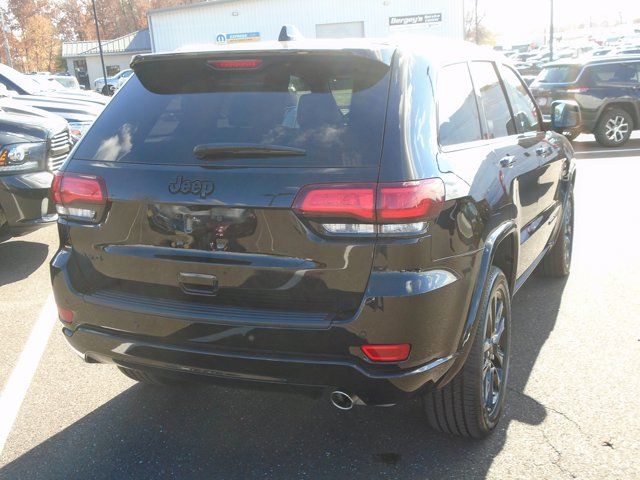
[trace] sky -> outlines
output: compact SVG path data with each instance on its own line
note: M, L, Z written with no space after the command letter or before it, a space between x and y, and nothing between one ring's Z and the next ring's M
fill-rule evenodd
M484 22L486 26L495 32L507 35L517 35L522 32L543 31L549 26L550 0L479 0L479 10L484 10L486 15ZM579 25L580 23L589 24L590 20L596 24L606 20L613 22L622 17L623 21L631 21L636 18L640 18L640 0L554 0L555 22L557 26L564 26ZM468 6L474 0L465 0Z

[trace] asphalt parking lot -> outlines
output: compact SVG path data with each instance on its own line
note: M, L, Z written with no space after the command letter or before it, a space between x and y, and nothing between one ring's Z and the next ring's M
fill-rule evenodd
M586 135L576 141L579 171L576 188L576 234L572 273L568 280L549 281L533 277L514 299L512 361L508 405L503 423L492 437L480 443L435 434L427 428L418 400L393 408L358 408L345 413L334 410L326 399L199 386L169 391L135 384L111 366L85 364L65 345L50 299L48 262L58 245L55 226L0 244L0 430L0 479L241 478L537 478L640 478L640 299L640 251L636 245L640 231L638 210L634 207L640 173L640 135L623 149L603 151Z

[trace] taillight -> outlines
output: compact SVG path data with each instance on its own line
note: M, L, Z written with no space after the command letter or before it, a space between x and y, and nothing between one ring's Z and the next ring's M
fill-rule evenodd
M246 70L255 69L259 68L262 64L262 60L256 59L231 59L227 60L212 60L207 62L208 64L217 69L226 70Z
M355 219L373 223L375 219L375 184L318 184L305 186L298 194L294 203L294 208L302 214L307 216L318 217Z
M52 198L56 206L57 213L62 216L72 219L87 221L98 221L106 205L107 200L106 187L103 179L97 176L73 173L68 173L58 172L55 176L52 185Z
M383 345L365 345L361 346L361 349L365 355L370 361L377 362L397 362L406 360L408 358L411 348L411 344L387 344Z
M441 211L444 200L444 185L441 179L435 178L416 181L373 184L369 183L333 184L318 184L305 186L300 190L293 203L294 210L302 216L317 221L327 234L358 235L410 235L425 232L428 225L428 220L436 218Z
M440 212L444 198L444 185L441 179L428 179L419 181L383 184L378 187L377 202L377 219L379 223L405 223L436 217Z

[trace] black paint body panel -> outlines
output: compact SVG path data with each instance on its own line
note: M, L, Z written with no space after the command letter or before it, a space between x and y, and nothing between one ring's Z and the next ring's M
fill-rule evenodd
M333 168L212 165L163 165L71 160L65 170L101 176L107 185L109 202L104 218L96 225L59 220L61 247L50 265L56 304L75 312L73 324L64 327L68 342L86 359L140 368L158 369L235 380L336 388L356 394L368 404L390 404L449 380L464 361L475 324L477 302L496 247L507 238L513 240L511 287L527 275L543 251L554 242L563 201L575 170L572 147L563 137L550 132L516 135L445 152L438 146L435 86L438 71L447 59L434 60L417 48L399 48L393 53L384 141L379 166ZM310 183L407 181L440 176L446 185L445 207L423 235L404 238L336 238L320 233L316 224L302 219L290 208L299 188ZM382 364L369 362L358 347L365 344L411 343L411 353L405 362ZM179 279L182 272L215 277L218 282L202 295L187 294ZM179 176L215 185L212 192L204 197L190 187L185 194L169 191ZM499 159L508 153L517 157L515 167L503 168ZM439 285L433 272L447 272L451 280ZM451 54L458 61L472 58ZM544 158L537 152L546 147Z

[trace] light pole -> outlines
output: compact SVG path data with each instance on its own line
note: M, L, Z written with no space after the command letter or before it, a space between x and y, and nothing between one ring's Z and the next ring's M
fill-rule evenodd
M103 89L106 88L106 92L109 93L109 90L107 81L107 77L102 48L100 36L96 10L95 0L92 0L93 12L94 19L96 30L98 44L103 75L104 81L104 85Z
M550 56L549 60L553 62L554 56L554 0L550 0L550 31L549 44Z

